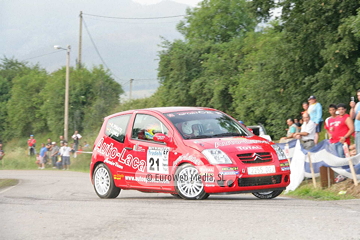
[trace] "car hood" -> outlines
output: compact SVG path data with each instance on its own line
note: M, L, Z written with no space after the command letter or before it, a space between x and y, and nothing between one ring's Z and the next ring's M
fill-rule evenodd
M226 153L243 152L248 152L257 151L255 152L264 151L269 151L270 147L273 143L266 140L266 139L256 136L248 136L246 137L234 137L214 138L198 139L184 140L185 145L189 147L193 148L201 152L206 149L212 149L216 148L221 150Z

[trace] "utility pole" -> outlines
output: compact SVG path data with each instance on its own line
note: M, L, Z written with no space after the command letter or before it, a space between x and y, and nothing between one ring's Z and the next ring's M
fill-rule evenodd
M64 138L67 142L68 140L68 127L69 109L69 80L70 62L70 50L71 48L69 44L67 47L66 70L66 75L65 94L65 104L64 123Z
M135 79L130 79L130 86L129 99L130 101L132 98L132 84L134 80Z
M82 11L80 11L80 16L79 14L80 19L79 36L79 43L78 56L78 60L77 65L78 63L78 68L79 68L83 67L81 66L82 62L82 19L83 21Z

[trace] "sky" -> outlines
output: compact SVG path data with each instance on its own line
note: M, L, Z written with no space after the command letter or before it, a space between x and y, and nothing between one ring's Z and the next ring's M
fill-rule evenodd
M186 4L190 6L194 7L202 0L172 0L179 3L181 3ZM160 2L164 0L133 0L136 2L143 4L155 4Z
M132 96L136 98L150 96L158 86L157 76L158 60L158 53L161 49L162 36L167 40L182 39L182 35L176 31L176 24L183 20L183 17L179 17L164 19L117 19L120 18L155 18L159 17L185 15L187 7L196 7L200 0L123 0L119 1L107 0L61 0L38 0L34 1L22 0L0 0L0 57L14 58L20 61L26 61L32 64L38 64L50 73L66 65L66 52L61 50L55 50L54 45L66 46L71 44L70 65L75 67L79 46L79 12L83 12L84 20L82 34L82 63L89 68L102 64L111 71L115 80L121 83L127 93L124 99L129 95L129 80L134 79ZM91 15L107 16L118 18L104 18Z

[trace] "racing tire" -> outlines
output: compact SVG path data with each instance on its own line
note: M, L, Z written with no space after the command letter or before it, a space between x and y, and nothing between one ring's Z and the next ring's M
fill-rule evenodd
M274 191L260 192L256 192L252 193L254 196L260 199L271 199L276 197L280 195L283 191L284 190L276 190Z
M182 198L188 200L201 200L205 199L209 197L209 194L205 192L203 183L200 176L198 171L193 165L189 164L183 164L177 168L175 175L176 176L175 181L175 189L178 195Z
M119 194L121 190L121 189L115 186L113 178L111 173L107 166L103 163L100 163L95 169L93 174L93 178L94 188L97 195L101 198L108 198L106 199L112 198L116 198Z

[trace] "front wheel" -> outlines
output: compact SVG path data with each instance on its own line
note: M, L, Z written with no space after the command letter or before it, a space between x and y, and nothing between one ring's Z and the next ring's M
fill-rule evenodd
M280 195L283 191L284 190L276 190L274 191L261 192L257 192L251 193L255 196L260 199L271 199L276 197Z
M177 193L181 198L189 200L199 200L206 199L209 195L209 194L205 192L204 188L203 183L200 176L198 171L193 165L189 164L184 164L177 168L176 172L175 189Z
M121 189L115 186L113 178L110 171L106 165L102 163L95 168L93 175L94 188L97 194L100 198L116 198L119 194L121 190Z

